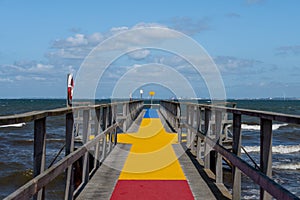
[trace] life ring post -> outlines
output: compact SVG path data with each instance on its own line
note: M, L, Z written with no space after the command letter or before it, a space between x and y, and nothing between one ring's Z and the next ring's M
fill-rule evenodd
M72 106L72 101L73 93L74 85L73 76L72 74L68 74L67 77L67 106L70 107Z

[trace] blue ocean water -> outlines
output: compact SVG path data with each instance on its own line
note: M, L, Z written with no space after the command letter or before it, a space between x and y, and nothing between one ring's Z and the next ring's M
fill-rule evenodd
M3 198L18 188L32 178L33 148L33 123L28 123L24 124L20 123L13 126L0 126L0 198ZM276 181L300 197L300 125L286 124L278 122L273 122L273 176ZM65 100L55 99L0 99L0 115L8 115L39 110L59 108L67 106ZM296 115L300 115L300 101L294 100L285 101L281 100L239 100L235 102L238 108L242 108L271 111ZM48 166L52 160L64 144L65 124L64 116L47 118L47 155L46 155ZM242 127L242 144L254 160L259 164L259 143L260 139L259 122L256 118L244 117ZM47 199L63 199L64 182L62 182L64 174L54 181L47 189ZM242 193L243 199L259 199L259 188L253 184L251 180L243 176ZM147 115L153 117L155 114L150 109ZM243 152L242 157L247 161L251 162ZM63 153L60 157L64 157Z

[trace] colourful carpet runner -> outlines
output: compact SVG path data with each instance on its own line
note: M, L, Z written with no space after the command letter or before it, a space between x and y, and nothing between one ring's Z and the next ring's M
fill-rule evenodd
M158 115L156 110L148 109L145 114L137 133L122 134L118 135L118 142L132 144L132 146L119 178L115 188L111 197L111 199L142 199L144 200L151 199L155 200L160 199L187 199L185 200L194 199L188 183L175 154L172 145L177 142L177 135L173 133L167 133L164 128Z

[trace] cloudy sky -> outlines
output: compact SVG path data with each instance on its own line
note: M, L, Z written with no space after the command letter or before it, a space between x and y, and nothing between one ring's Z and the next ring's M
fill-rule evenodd
M221 74L227 97L232 98L298 97L300 97L300 28L299 0L245 0L229 1L221 0L201 1L197 0L185 1L124 1L118 0L102 1L90 0L86 2L70 0L34 1L0 0L0 98L65 98L66 77L68 73L73 73L76 78L84 60L91 50L110 37L123 32L145 27L159 27L173 29L181 32L196 41L213 60ZM152 49L144 49L137 51L133 51L115 60L103 75L101 86L95 95L100 98L109 97L114 86L127 71L131 72L131 80L138 83L139 79L134 76L134 71L140 71L144 74L156 74L152 84L158 84L151 89L151 84L137 85L136 91L132 91L134 96L143 87L147 90L156 90L157 97L170 97L172 92L180 86L179 81L173 84L174 88L167 88L168 92L163 92L167 85L159 82L160 78L168 79L157 67L149 67L149 62L155 66L167 66L172 68L193 85L197 97L206 98L210 96L201 75L197 77L189 63L178 56L169 52ZM147 37L161 40L168 39L171 35L148 35ZM145 42L145 38L134 36L129 39L134 40L136 44ZM106 51L112 51L118 48L117 44L107 47ZM147 65L147 70L135 70ZM176 95L180 97L189 97L182 94Z

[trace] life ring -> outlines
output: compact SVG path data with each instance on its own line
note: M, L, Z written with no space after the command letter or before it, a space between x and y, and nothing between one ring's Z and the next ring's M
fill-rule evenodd
M67 104L68 106L72 106L72 101L73 93L74 83L72 74L68 74L67 83Z

